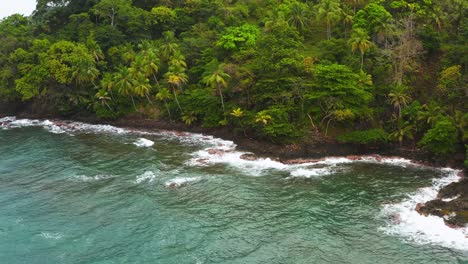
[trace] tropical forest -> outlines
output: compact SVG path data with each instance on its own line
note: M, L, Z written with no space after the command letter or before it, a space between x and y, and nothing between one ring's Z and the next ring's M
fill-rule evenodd
M456 263L468 259L468 180L462 176L468 165L468 0L37 0L32 15L13 14L0 20L0 174L7 178L0 185L0 201L14 201L18 207L0 207L0 224L46 216L39 222L42 228L12 234L18 244L31 238L30 254L5 250L9 263L89 263L201 263ZM140 122L162 131L140 130L132 126ZM36 195L30 202L12 194L24 189L25 197ZM3 232L11 227L0 225L0 260ZM255 152L239 152L231 138L247 150ZM53 214L55 224L46 228L47 218ZM53 133L26 127L42 127ZM129 128L118 128L116 124L128 124ZM23 209L24 203L35 209ZM15 243L3 243L4 249ZM271 157L277 150L280 158Z

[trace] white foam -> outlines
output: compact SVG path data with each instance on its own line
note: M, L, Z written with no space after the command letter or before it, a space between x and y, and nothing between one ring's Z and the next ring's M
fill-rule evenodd
M102 180L111 178L114 176L110 175L103 174L100 174L93 176L79 175L73 176L73 178L79 181L85 182L89 182Z
M14 117L6 117L1 119L0 118L0 122L4 124L0 125L5 128L12 128L33 127L42 127L52 133L59 134L67 132L61 127L57 125L53 122L49 120L26 119L17 119Z
M115 127L110 125L98 125L88 124L80 122L58 121L43 120L35 119L16 119L16 117L5 117L0 119L1 126L5 128L11 128L34 127L42 127L52 133L57 133L55 134L64 133L82 132L101 133L110 133L119 134L130 133L131 130Z
M449 202L454 200L460 197L460 195L458 195L448 198L446 198L440 199L445 202Z
M139 138L138 140L133 143L135 145L139 147L150 147L154 145L154 142L150 140L143 138Z
M131 132L131 130L120 128L110 125L97 125L78 122L69 122L71 123L66 123L67 130L71 132L75 131L93 133L100 133L119 134L126 134Z
M419 244L432 244L462 250L468 250L468 227L455 229L449 227L444 223L443 218L431 215L427 216L420 215L415 209L417 204L426 202L436 198L439 190L445 186L460 179L457 175L458 171L450 169L442 169L442 171L448 175L439 179L435 179L431 187L421 188L415 193L409 196L401 202L396 204L388 204L383 206L382 215L388 218L392 218L396 220L390 222L382 229L385 233L402 237L409 241Z
M42 237L47 239L58 240L63 238L63 234L58 232L56 233L46 232L42 232L41 235Z
M151 171L146 171L146 172L136 177L135 183L136 182L138 184L144 182L152 182L156 177L156 175Z
M333 174L334 172L335 171L330 168L297 168L299 169L294 169L290 172L291 176L291 177L288 178L309 178L323 176Z
M202 179L200 178L202 177L176 177L176 178L166 181L165 184L166 187L180 187L185 185L189 183L196 182Z
M380 157L378 158L374 156L364 156L359 159L360 160L355 160L356 162L375 163L381 163L395 166L406 167L409 165L423 167L422 165L418 164L415 163L408 159L403 158L399 158L393 157L394 158Z
M226 146L225 147L226 150L217 147L215 150L219 153L215 154L210 154L210 150L214 150L212 148L207 148L203 150L198 151L192 154L193 158L186 163L189 165L198 165L205 166L208 164L225 164L241 169L245 172L251 175L258 176L262 174L266 170L276 169L277 170L285 170L288 166L280 162L273 160L269 158L259 158L254 160L250 160L242 159L241 156L248 153L233 150L233 149Z
M173 131L158 131L150 134L162 136L168 139L172 139L188 145L204 146L228 151L229 150L234 150L237 146L233 141L217 138L210 135L206 135L198 133L179 132Z
M16 117L12 116L5 116L7 117L0 118L0 122L10 122L16 120Z

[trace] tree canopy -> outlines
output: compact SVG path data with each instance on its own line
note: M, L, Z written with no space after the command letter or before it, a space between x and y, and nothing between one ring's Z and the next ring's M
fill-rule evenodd
M0 20L0 102L33 107L59 115L92 115L102 118L117 118L134 113L160 120L164 119L209 127L225 126L252 136L276 142L312 141L318 135L355 144L373 144L377 142L418 145L440 155L463 150L467 144L466 127L466 110L468 58L467 40L468 20L468 3L459 0L441 1L412 0L348 1L327 0L247 1L192 0L187 1L133 0L38 0L35 12L29 17L16 14Z

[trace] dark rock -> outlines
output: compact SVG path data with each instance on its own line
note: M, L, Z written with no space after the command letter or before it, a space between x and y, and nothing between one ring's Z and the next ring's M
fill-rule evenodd
M427 215L433 215L443 217L446 224L450 226L465 227L468 223L468 179L464 178L461 181L452 183L446 186L440 190L437 199L429 201L424 204L417 204L416 209L420 214ZM442 200L447 198L447 201Z
M284 164L291 165L301 164L310 163L315 163L325 159L292 159L294 160L289 160L283 161Z
M203 164L208 164L208 162L209 160L205 158L199 158L201 159L197 159L196 162Z
M207 150L208 154L213 155L217 155L221 156L225 154L226 151L221 149L209 149Z
M240 157L240 159L251 161L257 160L258 159L254 154L248 153L244 153L246 154L242 154Z

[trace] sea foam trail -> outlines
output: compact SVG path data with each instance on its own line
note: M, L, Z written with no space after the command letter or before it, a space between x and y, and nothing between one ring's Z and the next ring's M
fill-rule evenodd
M176 177L176 178L166 181L165 184L166 187L180 187L186 185L190 183L196 182L201 180L201 177Z
M140 139L136 140L133 144L139 147L150 147L154 145L154 142L150 140L143 138L138 138Z
M58 240L63 238L63 234L59 232L55 233L49 232L41 232L41 237L46 238L44 239Z
M0 127L8 129L9 128L33 127L42 127L55 134L65 133L66 131L62 129L58 126L52 122L48 120L24 119L18 119L18 120L14 117L6 117L0 119Z
M446 225L441 217L433 216L432 215L426 216L419 214L415 209L417 204L427 202L436 198L439 190L450 183L459 181L460 177L456 175L460 172L452 169L441 169L447 175L442 178L433 180L432 186L420 189L413 194L410 195L400 203L384 205L381 213L384 217L394 220L387 224L387 226L381 228L384 232L391 235L400 236L409 241L419 244L433 244L460 250L468 250L468 227L460 228L452 228Z
M142 174L136 177L135 183L140 184L138 183L147 182L152 182L156 177L156 175L151 171L147 171Z
M116 127L109 125L96 125L79 122L63 121L37 120L39 119L16 119L16 117L5 117L0 119L0 127L5 128L39 127L41 127L53 133L67 133L72 134L73 132L104 133L122 134L131 132L126 129Z
M78 175L72 176L72 179L83 182L88 182L104 180L109 179L115 177L112 175L99 174L94 176Z
M202 150L192 153L193 158L186 162L187 165L196 166L207 166L215 164L224 164L235 167L252 176L259 176L270 170L284 171L290 174L289 179L294 178L307 178L318 177L333 174L340 170L339 165L358 162L363 163L374 163L385 164L404 167L410 166L419 167L423 167L422 165L415 163L410 160L402 158L388 158L375 155L373 156L358 156L350 158L346 157L330 157L314 160L299 160L285 163L267 158L249 158L245 156L253 156L253 154L248 152L244 152L236 150L236 145L229 141L225 141L212 147L208 147Z

